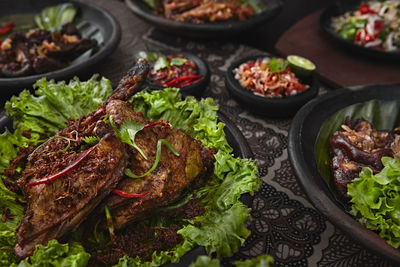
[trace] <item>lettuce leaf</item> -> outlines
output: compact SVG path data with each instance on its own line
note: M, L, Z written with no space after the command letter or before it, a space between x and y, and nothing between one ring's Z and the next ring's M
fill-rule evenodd
M261 255L257 257L255 257L255 258L242 261L236 261L234 262L236 267L268 267L272 264L274 260L273 260L272 256L268 255Z
M191 263L189 267L220 267L220 263L218 259L213 259L209 256L205 255L201 256L198 256L195 262Z
M371 169L367 167L363 168L360 173L360 177L353 180L348 186L348 194L353 198L351 199L352 207L350 213L356 217L360 223L364 225L368 228L375 231L391 245L396 248L400 248L400 160L397 158L383 157L382 160L384 167L380 173L374 175Z
M235 261L234 263L236 267L268 267L272 264L274 260L273 260L272 256L265 254L254 258L242 261ZM191 264L190 267L220 267L220 263L219 259L214 259L209 256L201 256L197 257L196 261Z
M60 244L56 240L52 240L48 242L47 246L37 245L34 254L30 257L22 261L18 265L18 267L37 267L41 266L58 267L67 267L71 266L78 267L82 267L87 266L88 262L90 258L90 254L85 252L84 248L78 243ZM12 266L17 266L16 264Z

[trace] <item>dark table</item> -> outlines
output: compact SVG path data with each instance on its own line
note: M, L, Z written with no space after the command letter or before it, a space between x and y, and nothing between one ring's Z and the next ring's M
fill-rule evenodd
M133 53L146 48L165 49L176 51L187 50L207 60L212 74L210 84L202 97L213 97L220 108L240 129L250 145L259 168L260 177L264 182L252 201L251 221L247 224L251 234L239 251L230 258L223 260L224 266L238 259L245 259L268 253L274 257L276 266L389 266L386 261L367 251L343 234L321 215L310 203L300 187L293 173L288 159L287 144L288 131L291 120L273 120L251 114L231 98L224 85L224 73L232 62L243 57L261 53L254 46L269 52L284 29L299 19L301 15L326 5L325 1L284 1L294 6L284 8L283 15L269 24L253 30L260 35L247 38L239 37L248 45L240 44L239 39L212 41L189 40L157 31L134 16L121 1L100 0L92 1L110 11L120 22L122 30L121 43L113 55L102 64L91 70L92 73L100 73L116 83L133 63ZM301 5L303 10L286 22L285 17L290 17L290 12L296 11ZM306 5L316 3L312 8ZM267 34L271 29L271 35Z

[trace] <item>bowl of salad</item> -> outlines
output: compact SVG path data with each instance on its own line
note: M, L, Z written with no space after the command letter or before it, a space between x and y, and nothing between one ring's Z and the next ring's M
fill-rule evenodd
M143 58L147 59L151 64L151 69L149 72L146 83L149 88L153 90L161 90L168 87L173 87L180 88L181 94L185 96L190 95L200 97L209 83L210 77L210 72L207 63L199 57L189 52L181 51L180 52L164 50L159 52L149 51L140 51L135 56L136 59Z
M355 241L369 250L393 262L396 267L400 262L400 238L398 233L399 223L398 217L400 206L398 205L399 193L398 181L400 164L398 151L400 114L399 85L372 85L354 88L354 90L340 89L325 94L309 102L298 112L293 120L289 133L288 142L289 159L299 182L315 207L334 224Z
M158 28L174 34L193 37L208 38L223 38L243 32L268 21L275 17L280 11L283 3L279 0L219 0L215 1L205 0L173 0L169 1L153 0L125 0L128 7L138 17Z
M227 71L225 77L225 83L228 90L233 97L240 103L244 105L254 112L267 117L276 118L281 118L293 116L299 108L318 94L319 87L317 79L314 74L315 66L312 62L302 57L291 55L286 59L280 58L276 58L270 55L256 55L239 60L230 66Z
M398 60L400 57L400 0L389 0L387 1L345 1L338 1L335 5L328 8L321 14L320 20L320 24L323 31L329 37L338 44L346 48L351 52L361 53L368 56L388 60Z

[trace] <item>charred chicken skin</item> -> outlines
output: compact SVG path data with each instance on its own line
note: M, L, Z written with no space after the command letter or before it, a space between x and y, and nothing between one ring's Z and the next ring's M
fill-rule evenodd
M212 173L214 161L213 149L204 148L200 142L190 137L182 131L161 126L156 126L143 129L135 136L135 142L148 158L147 160L134 148L117 138L111 125L105 118L112 118L115 127L119 128L125 121L129 120L146 124L143 114L134 112L132 104L125 101L140 87L148 73L148 63L140 60L130 72L122 78L116 90L98 109L87 116L71 121L68 126L35 150L28 158L28 162L18 183L28 204L24 217L18 229L17 242L14 250L17 255L23 258L32 254L37 244L45 244L52 239L61 239L74 230L92 213L104 216L104 205L108 206L111 212L115 228L119 229L130 222L143 218L155 208L169 204L179 198L183 190L190 185L195 184ZM163 145L159 164L154 171L144 177L132 179L124 175L126 167L139 176L150 169L155 161L157 141L165 138L180 155L175 155ZM128 193L141 194L147 192L145 196L140 198L128 198L110 192L115 189ZM95 146L91 146L83 140L88 136L96 136L102 138ZM56 176L61 173L58 178L47 182L42 181L49 177ZM65 170L75 164L76 166L67 172Z
M164 147L161 153L160 162L155 170L145 177L132 179L133 178L126 177L118 184L117 189L129 193L137 193L142 194L148 192L144 197L136 198L126 198L116 195L110 195L104 202L109 208L112 215L114 226L118 230L128 223L142 218L155 208L169 204L176 200L181 194L184 189L194 182L199 183L204 178L209 176L213 170L214 156L214 150L205 148L202 146L201 142L192 138L181 130L173 129L166 127L150 127L139 132L134 141L149 159L145 161L141 154L133 147L129 147L129 168L134 171L136 175L141 175L151 168L156 156L156 148L158 140L165 138L180 155L176 157L170 150ZM114 119L118 127L127 120L146 123L142 114L133 112L133 108L129 103L121 101L113 101L107 107L107 114Z
M398 128L392 131L384 130L380 131L375 129L369 122L363 119L359 119L351 121L347 118L344 125L342 125L342 130L334 133L330 140L330 145L332 157L331 160L331 169L337 189L340 194L345 200L349 199L347 192L347 186L352 180L358 176L363 167L370 167L375 174L380 171L383 167L381 160L382 157L387 156L391 157L400 155L400 137Z
M78 227L86 217L116 186L118 182L123 176L124 170L128 163L128 157L125 145L110 132L104 131L104 128L108 128L103 120L107 104L114 99L127 99L141 84L147 75L149 68L147 62L139 62L121 81L115 92L98 109L87 116L70 122L69 126L59 132L55 136L64 138L54 138L32 153L18 183L28 204L24 217L19 226L17 236L17 243L14 249L16 255L24 258L32 254L36 244L45 244L52 239L59 239ZM37 182L44 178L56 174L71 165L88 147L82 139L87 136L100 136L101 140L93 151L74 168L57 179L51 182L30 186L30 184ZM70 146L65 152L66 142L67 137L70 141Z

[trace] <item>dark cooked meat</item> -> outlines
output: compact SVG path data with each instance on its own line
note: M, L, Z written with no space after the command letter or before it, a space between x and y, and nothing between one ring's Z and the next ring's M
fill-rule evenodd
M35 157L26 168L20 181L28 204L27 210L18 230L18 239L14 251L19 257L25 257L32 254L36 244L45 244L52 239L60 239L66 234L76 229L89 213L116 185L120 179L127 164L127 155L122 144L116 137L109 134L104 137L97 146L80 165L63 176L48 184L43 184L32 187L24 187L25 183L33 181L63 169L77 157L77 153L72 152L54 157ZM51 151L44 148L42 155Z
M68 23L63 25L61 31L51 32L44 30L34 29L25 34L21 32L13 34L2 43L0 51L0 76L11 77L25 76L31 74L49 72L64 67L84 52L90 49L97 47L97 41L93 39L83 38L73 23Z
M160 4L162 8L156 12L162 13L164 17L177 21L184 22L199 23L232 20L243 20L254 16L255 11L250 5L242 5L239 0L163 0Z
M343 198L348 201L347 186L354 178L359 177L360 170L364 167L370 167L375 174L380 171L383 167L381 160L382 157L387 156L391 157L399 154L400 142L399 144L400 136L394 131L385 130L381 131L376 130L369 122L362 119L351 121L347 117L345 124L341 126L343 130L335 132L330 139L330 148L332 156L330 164L335 183L338 191Z
M123 173L128 163L128 156L124 144L110 131L105 130L104 123L106 104L102 104L98 109L87 116L75 120L71 120L69 126L54 135L70 139L70 146L65 152L61 151L67 146L66 139L58 138L51 139L39 148L31 155L18 183L28 204L24 217L18 229L17 238L17 243L14 249L16 255L24 258L32 254L36 244L46 244L51 239L59 239L75 229L98 204L106 196L115 188L119 180L123 177ZM146 76L149 68L147 62L139 61L131 71L121 81L117 90L108 99L120 99L125 100L139 87ZM54 181L29 187L29 184L65 169L77 159L82 151L87 150L89 146L82 140L85 136L99 135L102 139L88 156L74 168ZM123 87L128 85L124 94Z
M150 169L156 157L156 151L157 141L161 139L166 139L176 150L180 154L177 158L170 150L163 146L160 162L155 170L148 175L142 178L133 179L128 177L124 179L118 184L117 188L125 192L132 193L142 193L149 192L146 196L139 198L125 198L118 195L112 195L105 200L105 204L109 207L113 220L115 229L121 228L126 224L132 221L140 219L144 217L157 207L168 205L180 197L183 190L193 183L201 183L202 178L209 176L213 169L213 164L215 160L213 154L215 150L204 148L201 142L192 138L180 130L172 129L164 127L153 127L142 130L138 133L135 139L136 144L141 148L150 160L144 160L135 148L130 149L129 167L135 174L140 175ZM141 113L135 113L129 103L118 101L112 101L107 107L107 114L112 117L118 128L125 120L131 120L145 123L144 119Z

